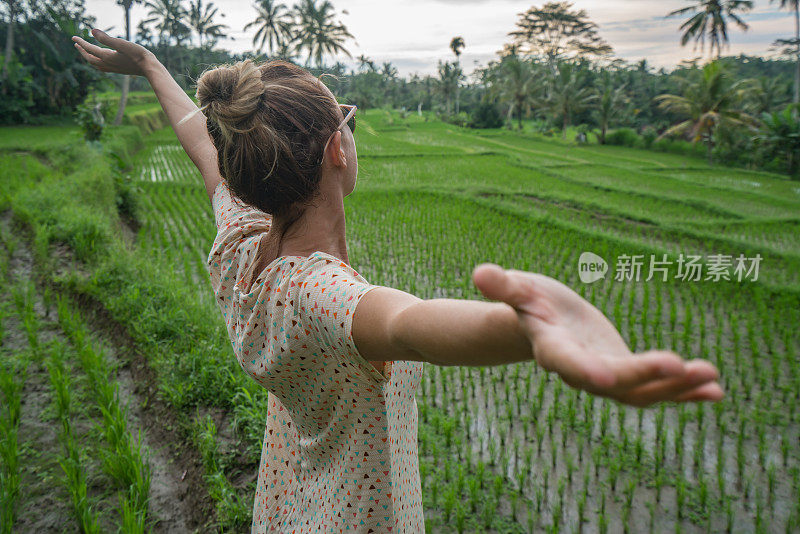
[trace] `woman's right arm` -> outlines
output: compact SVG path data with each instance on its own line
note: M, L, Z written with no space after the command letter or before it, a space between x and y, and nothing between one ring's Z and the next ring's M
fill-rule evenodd
M146 77L150 83L180 143L202 175L209 199L212 199L216 187L221 180L217 159L217 152L207 131L206 119L192 100L172 77L165 67L159 62L153 53L140 45L118 38L114 38L99 30L93 28L92 35L101 43L110 48L103 48L92 44L77 36L72 37L77 49L87 62L99 70Z
M506 271L493 264L475 268L472 278L485 297L502 302L491 302L445 299L423 300L392 288L377 288L364 295L358 304L353 318L352 335L358 350L365 359L374 361L397 360L422 361L438 365L491 366L534 360L547 370L558 374L570 386L635 406L645 406L664 401L718 401L724 394L717 383L718 373L713 365L703 360L686 361L670 351L650 351L636 355L631 352L618 332L601 312L564 285L548 277L517 271Z

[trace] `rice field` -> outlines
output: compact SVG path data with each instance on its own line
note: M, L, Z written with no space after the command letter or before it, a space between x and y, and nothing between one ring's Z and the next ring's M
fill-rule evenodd
M711 361L719 367L726 398L716 405L663 405L650 409L628 408L569 388L532 363L481 368L427 366L418 394L420 471L428 532L796 532L800 526L800 334L800 186L777 175L707 165L700 159L619 147L581 146L502 130L472 131L419 117L372 110L360 115L357 137L360 169L357 190L346 200L349 252L353 267L372 283L392 286L426 298L481 298L470 282L471 269L481 261L542 273L563 281L605 312L635 350L658 346ZM205 262L216 232L211 208L200 177L169 129L152 133L129 175L141 197L138 232L133 242L136 253L167 272L217 325L220 336L200 340L179 359L186 368L160 387L166 400L181 408L212 398L215 410L198 412L185 424L200 455L210 498L215 501L220 531L247 530L266 411L266 393L248 381L235 364L207 277ZM27 350L1 369L0 383L9 407L0 412L0 423L13 434L20 422L15 407L20 394L4 376L23 370L52 369L51 391L64 389L58 358L96 378L108 371L82 340L66 336L66 358L53 346L41 362L31 361ZM149 484L143 477L160 473L141 460L147 439L122 428L120 440L103 446L129 456L139 493L119 497L119 516L136 525L147 512L136 496L147 495ZM593 283L581 282L579 259L584 252L592 252L609 264L606 277ZM80 394L96 403L109 402L99 385L83 379ZM21 292L16 308L9 303L0 317L33 317ZM703 270L699 280L677 276L692 255ZM71 513L91 527L99 520L78 501ZM57 312L66 335L77 322L63 303ZM86 459L71 450L69 430L59 432L64 458ZM735 271L738 258L760 258L757 271ZM642 260L641 277L626 276L625 258ZM10 458L18 458L16 441L1 441ZM78 477L64 490L80 496L82 480ZM54 420L76 418L65 404ZM652 257L662 269L649 274Z
M430 532L793 532L800 526L799 332L800 194L796 184L771 174L707 166L702 160L616 147L584 147L502 131L475 132L416 117L404 119L385 112L369 112L357 135L360 169L357 191L346 200L352 266L371 282L403 289L424 298L479 298L469 279L472 267L483 261L547 274L567 283L605 312L636 350L657 346L713 361L720 369L726 400L714 405L665 405L652 409L635 409L573 391L532 363L484 368L427 366L418 399L420 418L419 446L427 525ZM154 135L134 174L146 199L138 247L183 272L183 279L209 307L213 307L203 263L215 233L212 213L199 177L169 131ZM675 266L680 255L701 255L706 269L712 255L762 257L758 280L686 280L654 278L622 281L610 276L589 286L579 280L578 259L583 251L597 253L613 267L618 256L665 257Z

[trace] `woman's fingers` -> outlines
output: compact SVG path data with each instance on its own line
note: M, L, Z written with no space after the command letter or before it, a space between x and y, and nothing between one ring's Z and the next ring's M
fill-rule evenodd
M553 302L552 287L547 287L536 280L528 273L504 269L496 264L486 263L477 266L473 272L473 281L482 294L489 299L503 302L516 309L544 322L554 322L558 317Z
M645 353L626 356L614 356L603 358L616 378L614 389L619 390L628 390L656 380L671 377L682 377L686 372L685 361L677 354L667 351L651 351Z
M714 382L705 384L687 392L677 397L674 401L681 402L710 401L715 402L720 400L724 397L724 393L721 387L718 383Z
M529 298L529 294L525 290L520 284L513 281L507 275L506 270L496 264L480 264L473 270L473 281L482 294L489 299L504 302L514 307L523 303Z
M602 313L568 288L554 280L534 274L505 269L495 264L480 264L472 271L473 282L486 298L506 303L517 311L524 332L531 340L536 361L547 371L555 372L570 386L636 406L647 406L657 402L686 399L719 400L724 394L716 381L719 375L717 369L709 362L701 360L685 361L672 351L650 351L637 355L633 354L615 328Z
M96 45L90 43L78 36L73 36L73 41L92 55L100 59L107 59L114 54L114 51L100 47Z
M702 386L714 384L719 375L716 368L708 362L701 360L693 360L686 363L686 373L682 376L662 379L641 386L616 397L619 401L639 406L646 406L658 402L678 400L682 396Z
M92 35L101 43L115 50L120 50L125 44L130 43L124 39L116 38L112 37L107 34L101 30L96 28L91 30Z
M79 52L82 57L91 65L95 67L99 68L102 63L102 60L91 54L86 51L80 44L76 43L75 46Z

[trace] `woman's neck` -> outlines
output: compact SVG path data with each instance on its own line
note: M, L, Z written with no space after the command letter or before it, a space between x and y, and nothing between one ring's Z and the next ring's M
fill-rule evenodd
M280 242L280 246L274 257L287 256L308 256L317 251L328 253L340 259L349 264L346 240L346 222L342 194L340 189L331 191L321 191L319 196L306 207L301 217L291 225ZM275 233L271 241L277 243L285 222L279 218L275 218L270 234Z

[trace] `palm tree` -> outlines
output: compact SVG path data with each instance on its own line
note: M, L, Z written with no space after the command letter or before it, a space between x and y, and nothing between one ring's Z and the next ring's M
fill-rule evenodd
M212 40L225 37L224 29L229 27L224 24L217 24L213 22L218 12L218 8L214 6L213 2L204 5L202 0L191 0L188 14L188 24L195 32L198 36L199 47L203 49L203 38L207 37ZM219 15L225 17L224 12Z
M690 18L679 27L683 30L681 45L685 46L690 40L695 39L695 50L698 44L701 46L701 51L705 51L706 36L710 42L710 54L717 59L721 56L721 48L729 44L728 31L728 18L745 32L749 27L738 14L750 11L755 3L751 0L689 0L694 4L668 13L668 17L692 14Z
M330 72L334 77L339 78L343 77L347 75L347 65L339 61L338 61L330 68Z
M165 46L165 54L164 63L169 65L170 37L175 38L177 45L190 34L190 30L185 21L188 15L180 0L146 0L145 6L149 8L148 17L143 24L154 24L155 28L158 32L158 42L159 46Z
M398 84L399 70L390 62L384 62L380 70L381 82L381 90L382 88L384 102L388 102L393 106L397 99L398 89Z
M394 82L398 78L399 74L398 69L390 62L384 62L382 65L381 72L382 76L389 82Z
M137 34L136 38L136 42L146 47L153 47L155 44L154 38L151 30L144 20L140 20L136 30Z
M456 56L456 60L458 61L462 51L465 46L464 38L459 36L452 39L450 44L450 48Z
M373 60L366 56L362 54L357 59L359 63L359 70L367 72L373 72L377 71L376 65Z
M279 59L290 62L294 62L296 56L295 51L290 41L284 41L278 46L277 50L273 54L274 59Z
M460 65L460 56L465 44L463 37L457 36L452 39L450 43L450 48L453 52L456 57L456 63ZM456 114L459 114L460 110L460 87L456 87Z
M179 42L182 35L185 35L190 31L184 20L189 15L180 0L146 0L145 6L149 8L148 15L149 18L145 20L145 24L154 24L159 36L159 45L169 44L170 37L175 37ZM165 34L167 37L165 42Z
M257 46L256 51L263 51L266 45L270 54L291 41L291 32L292 22L288 10L284 4L277 3L273 0L258 0L254 5L257 12L257 18L246 25L244 31L256 26L258 29L253 39L253 45Z
M13 51L14 37L13 33L15 21L17 14L17 0L4 0L7 5L8 17L5 51L2 73L2 80L5 81L7 77L11 58ZM6 87L4 83L3 87L3 91L5 94Z
M445 61L446 62L439 61L438 67L438 71L440 79L439 89L446 101L447 114L450 115L451 111L451 107L452 97L457 89L459 83L463 78L463 73L458 63Z
M740 96L740 91L744 81L733 84L729 83L727 74L721 63L715 61L706 65L695 79L687 81L682 96L668 94L657 96L655 100L661 109L686 116L686 120L675 125L664 132L660 138L676 134L687 134L693 142L706 140L709 163L713 163L713 152L714 134L721 125L732 127L755 125L757 121L746 113L736 109Z
M517 114L519 129L522 129L522 121L541 91L542 84L536 73L533 65L530 61L521 59L517 54L508 54L501 58L500 63L491 65L485 72L485 83L490 87L489 94L508 106L507 119L508 128L512 128L512 117Z
M777 44L788 44L793 46L796 56L796 65L794 91L794 104L800 103L800 0L779 0L781 9L789 9L794 11L795 27L795 36L793 42L788 42L784 40L779 40ZM770 0L771 2L776 0Z
M800 180L800 131L800 119L797 114L797 105L789 105L783 112L765 113L762 117L762 124L760 132L756 139L765 145L769 152L785 159L787 166L787 170L793 180Z
M787 103L783 100L788 92L787 84L780 78L769 77L763 76L758 78L747 80L742 84L742 95L744 98L748 112L755 116L761 116L762 114L771 112L781 105Z
M573 116L587 109L598 98L594 91L586 84L585 73L571 63L562 63L557 66L557 71L551 82L548 100L548 104L555 113L562 116L562 135L565 139L567 131Z
M123 118L130 86L130 76L124 74L120 99L116 116L113 122L114 125L120 125ZM133 5L141 2L141 0L117 0L117 5L121 6L124 10L125 28L125 39L130 41L131 37L130 20L130 10Z
M295 8L296 28L297 32L295 48L298 52L307 51L306 65L310 64L312 59L316 62L316 67L323 67L323 57L327 54L334 55L340 53L352 57L349 51L344 47L344 43L353 36L342 23L335 19L335 8L329 0L323 0L318 6L318 0L302 0Z
M626 85L615 86L611 81L607 75L597 99L598 105L594 113L595 119L600 127L600 144L605 144L606 140L606 136L611 122L625 105L629 102L626 92Z

